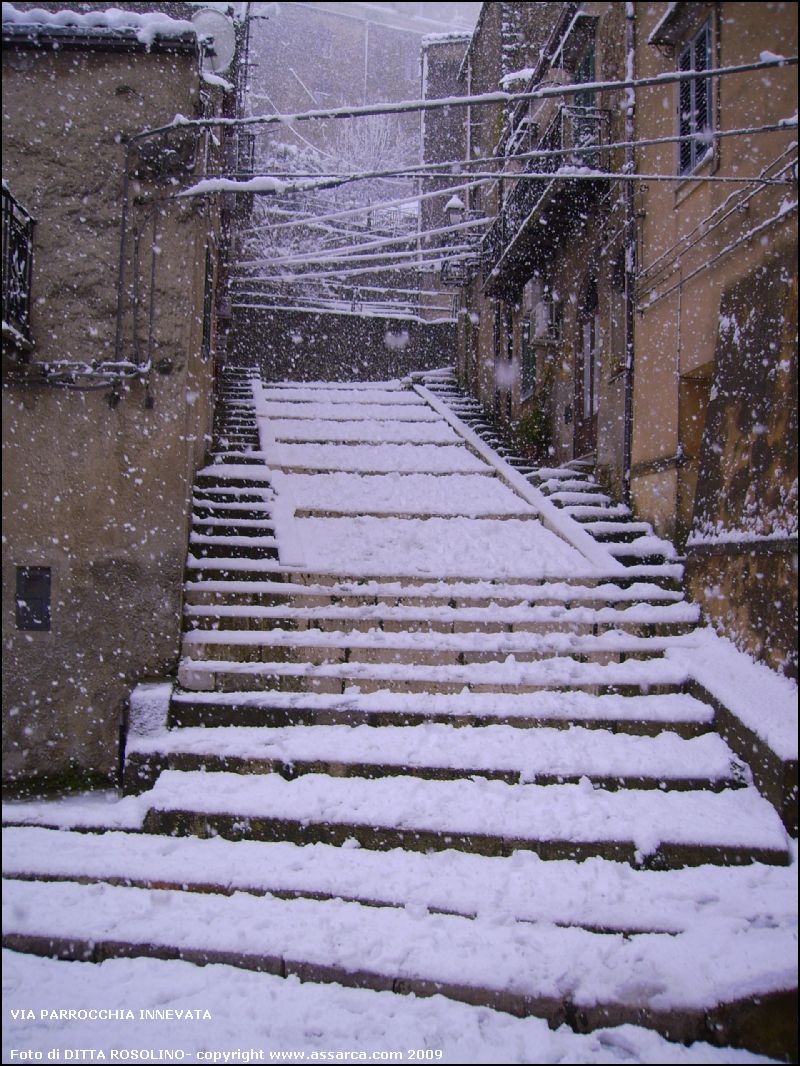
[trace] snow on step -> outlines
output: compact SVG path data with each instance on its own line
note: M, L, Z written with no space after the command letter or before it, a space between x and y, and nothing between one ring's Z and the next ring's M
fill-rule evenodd
M564 511L568 514L577 519L584 518L602 518L610 516L618 516L622 518L630 515L632 511L623 504L619 504L604 506L598 504L590 505L570 505L564 506Z
M453 474L444 477L417 473L390 473L373 475L333 472L326 474L290 474L281 480L281 491L289 494L298 514L304 511L333 511L356 515L385 513L391 515L469 516L536 515L536 510L497 479L489 467L485 467L483 473ZM538 528L530 531L531 538L537 538ZM452 545L456 553L460 546Z
M294 523L304 547L305 568L314 571L370 576L385 574L390 575L485 576L489 559L492 574L498 577L533 577L571 575L597 576L597 570L587 559L558 536L537 522L524 520L456 517L432 517L426 520L367 517L346 518L301 518Z
M399 389L364 388L360 389L344 388L322 388L308 389L301 386L277 388L269 385L261 388L260 397L261 401L287 403L303 403L387 405L410 405L419 406L418 398L411 392Z
M453 837L490 837L528 848L563 842L571 846L610 844L630 845L641 861L663 847L725 848L774 854L779 863L787 858L787 835L774 809L753 787L718 793L646 790L608 791L594 788L588 780L576 785L507 784L498 780L434 781L405 777L371 779L337 778L324 774L306 774L288 782L276 774L250 776L224 772L214 773L212 790L206 772L166 770L142 799L150 804L149 816L173 812L286 822L318 827L325 833L336 827L435 834L448 844Z
M179 671L179 680L187 669L195 676L223 674L269 678L299 677L341 680L353 683L405 684L411 682L450 686L568 687L620 686L629 685L647 687L685 684L689 679L689 671L679 663L662 659L630 660L602 665L592 662L583 663L568 657L555 657L529 662L516 662L511 655L506 661L498 662L431 666L402 663L339 662L318 664L307 662L248 662L183 658Z
M11 828L4 830L3 876L137 881L165 885L216 886L221 890L319 895L396 906L424 907L434 911L615 930L678 932L708 923L708 900L713 897L716 917L755 924L767 913L777 927L790 928L796 920L797 866L779 867L757 863L741 867L703 866L653 872L593 857L579 864L563 860L544 861L533 852L517 851L510 859L451 851L420 853L395 849L383 852L318 844L300 846L285 842L236 841L109 832L103 836L33 827Z
M567 467L536 467L533 472L538 478L549 479L576 478L576 471Z
M270 761L286 764L323 762L341 764L437 769L504 772L517 776L526 783L541 777L642 778L667 781L692 780L718 781L730 778L733 753L718 735L710 733L687 740L667 731L653 738L584 728L520 730L504 725L490 725L478 730L429 723L416 726L294 726L282 729L222 727L214 728L184 728L154 735L128 738L127 754L181 754Z
M592 478L576 479L573 477L564 479L560 478L550 478L544 481L540 486L543 490L559 490L564 491L575 490L579 492L596 492L599 487L596 481Z
M408 581L433 577L433 572L409 566L404 573L395 558L393 567L384 562L386 552L378 552L376 563L356 565L350 558L350 566L330 567L283 565L267 560L245 560L234 558L195 558L189 555L186 564L188 569L199 569L209 573L214 570L227 571L235 570L292 575L307 574L330 577L336 581L345 581L351 578L361 584L373 580L377 584L389 582L395 577ZM492 520L480 519L428 519L419 521L373 517L355 519L345 518L331 519L298 519L294 524L296 529L312 522L347 523L395 522L404 524L405 528L400 530L408 537L412 526L424 528L438 522L444 523L469 521L479 528L480 524ZM628 566L624 577L679 581L683 575L683 566L678 564ZM451 575L445 570L445 578L455 586L479 579L477 563L467 574L453 562L455 573ZM541 573L541 566L534 573L522 574L513 571L498 574L499 582L534 581L539 577L556 576ZM573 577L580 581L598 577L596 570L586 571L582 566L571 571ZM683 592L659 589L647 598L667 599L671 594L675 599L683 599ZM513 526L514 519L496 521L502 527ZM332 586L328 586L327 595L336 594ZM259 592L257 587L251 586L253 592ZM191 587L212 587L206 584ZM314 526L318 534L321 527ZM338 529L334 524L332 533Z
M510 607L493 604L487 606L455 607L432 604L424 606L397 606L384 602L366 603L356 606L258 606L227 604L201 605L187 604L183 613L194 618L238 618L242 620L335 621L367 622L373 620L392 623L446 625L484 624L488 626L561 625L655 625L688 624L700 621L699 605L676 601L659 605L637 603L624 608L602 607L529 606L525 604Z
M240 518L235 515L225 518L201 518L197 516L193 516L193 526L200 528L216 528L220 527L229 528L239 527L243 528L264 529L274 529L274 521Z
M606 521L601 520L581 523L584 528L593 534L618 533L623 532L633 534L643 534L647 535L652 533L652 527L649 523L641 522L634 522Z
M206 572L211 572L215 570L226 571L277 573L282 573L285 569L273 559L266 558L262 559L244 559L240 557L195 557L190 554L187 558L186 566L189 571L194 569Z
M279 445L268 446L264 454L271 465L289 469L312 469L380 473L401 472L440 473L472 473L487 469L486 465L463 445L401 444L383 444L380 448L373 445L317 444L295 444L283 442Z
M564 504L590 504L600 505L611 504L611 498L603 493L588 491L557 491L549 493L548 499L554 502Z
M269 418L270 431L276 440L327 443L340 443L365 444L373 442L398 443L443 444L450 445L463 443L457 433L444 421L408 422L385 418L356 420L328 421L308 419L292 419L285 415L280 418Z
M247 486L228 485L222 483L205 486L195 484L193 491L195 504L219 506L224 506L226 501L237 502L241 498L258 506L265 504L275 499L274 491L269 483ZM217 496L224 496L224 501L216 501Z
M208 535L192 531L189 538L190 543L200 545L214 545L260 547L274 547L278 544L275 537L262 536Z
M304 390L341 391L358 391L378 389L391 392L398 391L405 391L405 386L396 379L363 382L359 381L338 381L320 380L296 382L288 381L272 381L262 385L260 379L257 375L253 375L251 383L265 389L282 390L292 390L300 388Z
M438 421L440 416L425 404L420 401L389 406L385 404L355 403L344 404L320 402L288 403L262 400L255 404L255 414L260 417L274 418L311 419L324 422L335 421L343 421L347 422L389 418L398 422L430 422Z
M243 960L262 960L262 967L277 973L301 963L331 968L343 975L367 972L384 979L386 989L397 979L434 981L455 997L465 985L527 999L529 1012L541 1013L541 1006L529 1000L546 1000L553 1006L568 998L580 1008L622 1001L633 1013L638 1009L708 1008L722 1002L793 987L796 945L784 929L749 927L726 921L715 922L702 934L647 934L626 939L622 934L599 935L581 929L524 923L502 925L447 915L417 913L397 908L377 908L339 901L285 900L239 894L228 897L102 885L83 886L70 883L25 883L10 881L4 898L4 927L6 938L30 936L69 942L114 943L134 946L133 954L147 954L159 949L201 957L206 952L234 953Z
M213 582L193 583L192 588L210 591L239 592L268 595L351 598L361 600L381 599L427 601L447 600L486 601L491 604L507 601L524 606L527 602L551 601L568 603L585 601L600 602L633 602L635 606L648 607L638 601L678 602L683 600L683 593L646 582L634 582L626 587L604 582L597 585L572 584L566 581L543 581L537 584L481 581L420 581L417 585L398 581L354 581L340 580L335 583L261 582Z
M582 1036L562 1024L556 1032L540 1017L517 1018L495 1010L452 1001L440 996L421 998L359 988L301 982L216 964L199 970L189 963L145 958L109 961L100 966L90 963L67 963L4 951L3 958L16 1002L46 1005L62 1001L66 969L74 1003L128 1003L135 987L137 1007L157 1010L172 1002L176 988L195 988L199 1002L214 1004L214 1030L218 1045L235 1048L251 1033L257 1047L302 1048L322 1059L337 1054L340 1062L352 1057L352 1048L444 1048L441 1063L514 1061L520 1054L535 1062L678 1063L750 1064L769 1061L750 1052L695 1042L689 1049L665 1039L652 1030L631 1026L600 1029ZM53 1024L11 1019L4 1032L4 1053L10 1062L10 1049L23 1047L46 1055L56 1042ZM77 1048L116 1047L119 1041L118 1021L70 1021L70 1039ZM201 1061L209 1046L206 1027L178 1022L186 1061ZM149 1048L154 1023L140 1020L125 1022L126 1041L133 1048Z
M482 653L501 656L552 654L584 655L599 652L624 653L630 654L640 652L656 654L669 649L697 646L692 635L673 637L641 637L612 629L597 635L584 635L565 632L496 634L480 631L452 633L417 631L387 631L380 629L342 631L308 628L298 631L277 628L262 630L238 629L195 629L183 635L184 646L207 645L255 646L281 648L343 648L380 651ZM230 538L246 543L252 538ZM207 541L215 541L221 538L202 538ZM258 538L255 543L261 543L266 539Z
M272 515L273 507L267 503L256 500L248 502L230 502L214 501L194 496L192 502L193 508L211 510L218 512L232 512L235 520L235 513L253 511ZM269 500L270 496L264 496L262 500Z
M198 477L240 480L249 480L270 482L270 471L263 465L235 464L215 463L204 467L198 471Z
M498 718L523 725L527 722L631 723L655 723L666 728L681 724L705 729L712 725L713 713L711 706L685 693L667 693L626 696L615 694L595 695L577 690L560 692L540 691L521 695L507 692L487 693L465 691L456 695L432 693L414 694L384 690L365 694L354 692L335 694L308 692L252 691L195 693L176 691L173 696L174 705L189 704L226 709L240 707L273 708L298 711L445 716L465 720Z
M653 555L660 555L667 559L675 559L675 551L673 546L670 542L656 536L643 536L626 543L610 543L605 546L612 555L633 556L641 558Z

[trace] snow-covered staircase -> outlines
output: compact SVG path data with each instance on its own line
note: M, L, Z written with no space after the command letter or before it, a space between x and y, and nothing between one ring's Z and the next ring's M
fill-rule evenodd
M640 576L671 583L678 588L680 574L674 566L676 555L672 542L657 536L649 523L636 520L627 506L612 499L598 481L595 471L595 457L591 455L568 461L557 467L532 466L529 459L515 455L513 443L504 441L500 430L487 419L480 404L459 387L454 373L450 369L420 374L415 376L481 437L501 454L550 500L578 523L597 541L604 544L610 554L628 567L636 567Z
M95 961L123 955L219 962L300 979L431 995L568 1024L579 1033L622 1022L648 1026L677 1041L705 1040L789 1056L793 1039L793 894L787 837L778 815L752 784L748 768L715 730L715 708L690 693L680 648L691 646L698 613L677 587L680 568L651 544L624 569L609 555L607 572L463 574L416 576L399 554L393 571L347 573L285 564L276 525L287 469L335 478L339 496L304 510L326 532L349 528L349 477L372 477L385 452L370 442L369 398L351 400L364 419L288 419L279 405L322 402L324 386L305 386L305 400L256 386L263 411L293 427L273 454L259 451L254 392L245 372L226 381L214 460L198 474L186 587L183 656L165 731L128 738L122 820L75 820L6 829L9 906L5 943L20 950ZM442 421L391 407L411 399L388 392L374 425L408 427L401 461L434 463L441 484L427 522L439 522L448 477L471 477L496 502L484 511L467 499L461 507L496 529L540 528L521 499L504 509L496 470L482 468ZM397 501L384 506L377 483L370 495L374 523L412 522ZM550 471L550 498L579 491ZM340 436L321 461L315 442ZM352 541L353 562L369 546Z

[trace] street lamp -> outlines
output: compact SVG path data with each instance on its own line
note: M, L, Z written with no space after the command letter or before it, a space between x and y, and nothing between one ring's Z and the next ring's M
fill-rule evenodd
M464 203L458 195L453 195L445 206L444 210L448 220L448 224L452 226L457 225L464 221L465 207Z

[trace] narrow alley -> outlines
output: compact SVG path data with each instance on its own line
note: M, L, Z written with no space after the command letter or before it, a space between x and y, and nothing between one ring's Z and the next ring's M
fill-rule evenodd
M404 382L272 384L231 368L222 382L213 461L196 476L178 685L133 694L123 799L14 803L7 808L5 945L18 951L73 960L152 959L212 963L345 987L437 996L437 1024L446 1025L451 1000L572 1026L579 1033L640 1024L674 1041L704 1041L712 1023L722 1045L784 1040L780 1020L792 1008L782 988L793 965L790 923L796 887L786 832L772 805L754 787L750 767L720 736L714 698L698 683L713 639L680 591L680 567L670 560L670 545L616 513L633 538L603 543L588 532L615 511L584 469L522 473L466 424L473 410L441 372ZM775 1019L769 1038L737 1005L755 994ZM280 1007L287 993L268 987Z
M14 0L3 4L3 854L3 1062L280 1062L743 1064L798 1061L797 7L789 4L350 0L298 2Z

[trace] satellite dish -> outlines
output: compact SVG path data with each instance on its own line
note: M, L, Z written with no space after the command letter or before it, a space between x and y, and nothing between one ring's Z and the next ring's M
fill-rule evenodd
M223 73L228 70L234 58L236 49L236 36L232 21L219 11L209 8L203 8L195 13L191 20L199 36L210 37L213 54L205 51L203 59L203 67L215 73Z

